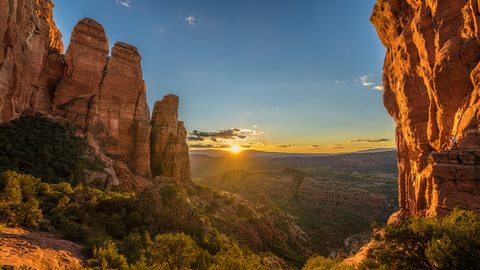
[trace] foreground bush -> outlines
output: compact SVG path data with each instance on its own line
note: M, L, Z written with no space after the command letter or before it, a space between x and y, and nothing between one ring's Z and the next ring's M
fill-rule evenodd
M434 218L412 218L398 225L391 225L386 227L385 232L385 248L376 252L376 258L380 263L385 265L387 269L477 269L480 265L480 216L474 212L456 209L450 215L441 220Z
M352 266L347 265L342 263L342 261L340 260L333 259L320 256L314 256L309 259L305 265L303 269L304 270L352 270L356 269Z
M195 210L189 206L181 192L172 187L163 190L159 188L151 189L138 196L134 194L105 191L82 185L72 186L68 183L59 183L55 184L43 183L35 177L10 171L0 174L0 224L5 223L10 226L23 226L35 229L56 230L64 234L66 238L84 244L90 257L88 261L88 269L123 269L127 270L186 269L212 270L221 269L234 269L243 270L264 269L258 256L246 249L240 248L233 240L214 231L206 231L199 222L200 216L194 216Z

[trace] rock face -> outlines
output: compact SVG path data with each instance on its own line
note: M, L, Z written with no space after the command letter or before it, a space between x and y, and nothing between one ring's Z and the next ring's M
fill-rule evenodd
M161 101L155 103L152 119L151 146L152 159L151 160L151 165L153 176L159 176L161 175L174 178L182 182L186 181L191 178L191 173L188 148L186 141L187 132L182 121L178 121L178 106L179 100L177 96L172 95L168 95Z
M60 33L52 19L52 13L53 5L50 0L40 0L36 1L28 0L10 0L0 2L0 40L1 44L0 57L0 122L6 122L17 117L26 110L37 109L42 99L37 97L47 90L48 83L42 75L51 69L55 69L54 64L49 64L55 57L51 58L50 53L59 53L63 51Z
M53 3L49 0L10 0L0 2L0 41L4 50L0 50L0 123L4 123L21 116L25 112L39 112L47 115L56 120L75 124L79 129L79 135L85 137L107 164L106 172L92 172L91 179L101 177L111 184L119 183L129 189L140 189L148 185L151 175L151 165L155 169L154 176L166 176L176 178L180 182L191 178L185 127L178 120L178 97L171 95L166 97L155 110L154 118L150 123L150 114L146 99L146 87L141 70L141 57L136 47L120 42L116 43L110 52L109 42L103 26L91 19L82 19L73 30L67 51L64 56L61 35L53 21Z
M399 204L401 211L395 217L406 215L420 215L442 216L457 206L480 211L480 142L479 138L480 104L480 12L478 0L437 1L433 0L377 0L371 19L377 30L380 39L387 49L383 80L385 89L384 102L387 109L397 123L397 135L399 178ZM450 150L449 138L453 133L459 140L458 150Z
M99 93L99 88L102 81L109 51L109 44L103 27L98 23L90 19L82 19L75 27L72 33L70 43L65 56L65 73L54 93L53 103L55 111L84 130L87 125L86 121L90 105L93 96Z

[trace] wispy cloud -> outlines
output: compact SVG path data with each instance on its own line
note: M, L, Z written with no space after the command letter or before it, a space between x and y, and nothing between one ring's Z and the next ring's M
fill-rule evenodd
M192 27L196 27L197 26L199 21L198 17L197 17L190 15L184 18L184 19L187 24Z
M130 8L131 6L131 1L129 0L116 0L116 4L121 5L125 7Z
M227 140L239 140L243 141L247 140L250 136L257 136L263 134L263 132L257 130L237 128L230 128L228 129L223 129L215 131L209 132L194 130L190 133L188 139L191 141L202 141L209 140L215 142Z
M190 145L191 148L200 149L224 149L232 147L229 145L222 145L204 144L194 144Z
M371 143L388 142L392 140L390 139L383 138L379 139L359 139L348 141L351 143L355 143L364 142Z
M345 81L337 80L338 81L334 81L334 84L338 86L342 87L346 86L346 82Z
M374 90L383 91L384 89L383 85L380 83L376 82L372 80L373 75L371 74L367 74L365 75L360 75L355 81L360 83L362 86L367 87Z
M288 148L293 146L293 144L289 144L287 145L278 145L275 147L280 148Z
M157 32L162 33L166 31L166 28L164 26L160 25L155 25L154 27L154 31Z

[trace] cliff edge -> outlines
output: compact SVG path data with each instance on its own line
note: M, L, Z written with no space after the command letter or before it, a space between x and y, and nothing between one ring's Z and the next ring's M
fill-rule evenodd
M402 216L442 216L448 214L455 206L480 211L480 142L479 138L480 106L480 19L479 1L475 0L442 1L430 0L409 1L405 0L377 0L371 20L387 50L385 59L383 81L385 89L384 96L385 106L397 124L396 131L398 151L399 185L399 200L400 212L394 215L392 221ZM458 148L452 150L450 138L453 134L459 141Z

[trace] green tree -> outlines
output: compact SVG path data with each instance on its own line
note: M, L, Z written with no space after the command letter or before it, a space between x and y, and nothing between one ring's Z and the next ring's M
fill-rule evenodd
M106 241L99 247L94 247L92 259L88 260L87 262L89 266L96 270L128 270L129 268L126 258L122 255L118 253L117 246L113 241Z
M327 258L320 256L316 256L312 257L308 260L303 268L303 270L351 270L355 269L353 266L347 265L343 263L339 260L328 258Z
M22 201L22 191L20 185L20 175L13 171L7 171L2 174L2 175L1 179L3 188L2 190L1 199L9 204L17 205L21 203Z
M199 248L189 235L188 236L182 233L178 233L174 234L165 234L157 235L154 240L147 249L146 257L150 265L155 269L167 269L171 270L192 269L192 265L196 262L199 256Z
M38 201L37 200L33 198L29 198L26 202L21 204L18 211L18 218L22 225L24 225L30 228L38 228L40 223L43 219L43 215L42 210L38 207L40 206Z
M216 254L213 258L213 264L207 269L212 270L237 269L238 270L255 270L259 269L262 270L267 268L262 265L261 258L255 255L256 254L251 254L247 251L240 248L237 244L233 243L226 244L224 243L220 252Z

